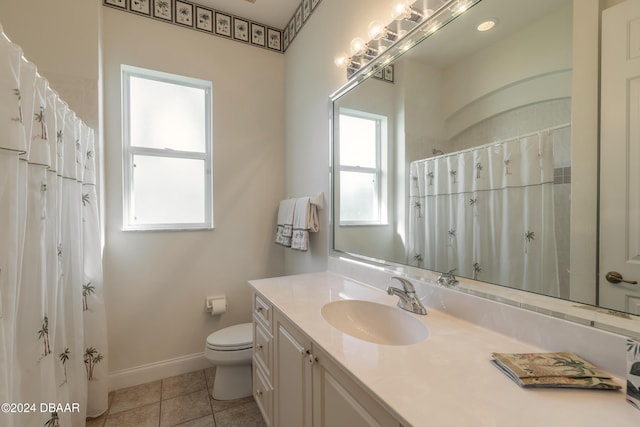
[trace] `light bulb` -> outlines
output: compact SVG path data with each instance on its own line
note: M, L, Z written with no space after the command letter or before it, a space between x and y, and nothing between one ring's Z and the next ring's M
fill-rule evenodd
M370 39L374 40L378 40L384 36L385 32L385 25L383 24L379 21L373 21L369 24L368 31L368 35Z
M404 19L408 14L410 7L409 2L405 0L401 0L397 2L392 6L391 16L393 20Z
M334 61L335 65L340 68L346 68L349 62L349 56L345 53L340 53L335 57Z
M352 40L350 45L351 53L354 57L355 56L362 54L366 49L366 45L365 41L361 38L357 37Z

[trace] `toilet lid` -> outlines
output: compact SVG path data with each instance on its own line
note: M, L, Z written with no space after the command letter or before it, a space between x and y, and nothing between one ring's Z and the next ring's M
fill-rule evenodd
M238 350L250 348L252 347L253 334L253 323L244 323L227 327L210 334L207 338L207 345L209 349L230 350Z

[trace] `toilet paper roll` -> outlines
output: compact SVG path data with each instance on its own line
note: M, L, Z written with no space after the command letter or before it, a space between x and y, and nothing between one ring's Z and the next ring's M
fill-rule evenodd
M211 303L210 310L212 316L216 316L226 312L226 308L227 304L226 302L226 298L220 298L218 299L213 299Z

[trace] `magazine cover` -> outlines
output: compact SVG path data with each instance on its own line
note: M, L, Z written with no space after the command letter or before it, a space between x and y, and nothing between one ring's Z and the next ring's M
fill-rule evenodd
M640 409L640 342L632 339L627 339L627 378L626 399L637 408Z
M583 388L616 390L622 388L613 380L611 375L595 366L573 353L569 352L560 352L556 353L493 353L492 363L519 385L525 387L554 387Z

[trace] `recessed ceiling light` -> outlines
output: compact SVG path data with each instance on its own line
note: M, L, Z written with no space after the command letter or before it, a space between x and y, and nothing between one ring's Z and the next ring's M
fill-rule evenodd
M496 26L498 22L498 18L488 18L476 26L477 31L481 32L485 32L490 30Z

